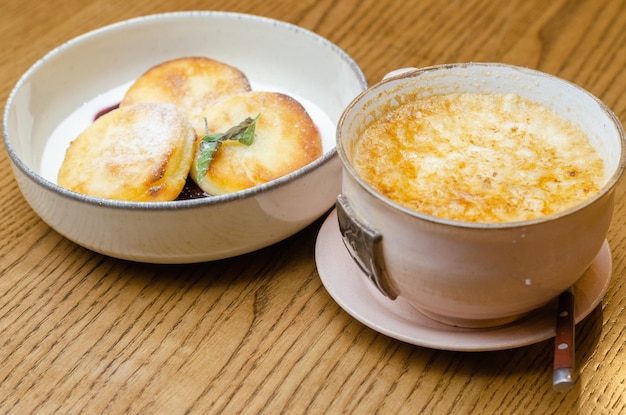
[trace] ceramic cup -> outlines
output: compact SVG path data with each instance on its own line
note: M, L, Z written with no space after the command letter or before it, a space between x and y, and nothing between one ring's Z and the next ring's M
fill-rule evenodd
M470 63L437 66L397 73L364 91L347 107L339 121L337 149L343 166L342 192L337 201L339 225L346 246L367 277L389 298L403 297L422 313L440 322L463 327L489 327L509 323L546 304L577 281L597 254L607 235L613 212L615 187L624 169L625 158L624 131L617 118L603 103L584 90L562 79L530 69L490 63ZM449 220L423 214L401 206L378 193L357 174L353 166L354 149L363 128L390 108L412 99L450 92L515 93L553 109L562 116L580 126L603 159L605 166L604 183L599 191L583 202L565 211L531 220L506 223L480 223Z

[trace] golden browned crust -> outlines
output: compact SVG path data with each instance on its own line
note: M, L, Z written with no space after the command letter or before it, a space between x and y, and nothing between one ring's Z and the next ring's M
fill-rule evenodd
M496 223L529 220L563 211L585 200L598 191L604 176L604 162L581 128L545 106L516 94L490 94L457 93L420 98L392 108L364 129L355 148L354 165L358 174L380 193L406 207L419 212L448 219L471 222Z
M140 103L119 108L100 117L77 137L68 148L58 176L58 185L88 195L117 200L134 201L165 201L174 200L183 188L192 162L195 136L192 126L182 112L173 105L158 103Z
M205 116L210 133L222 133L249 117L253 118L260 114L257 122L254 143L248 146L235 141L227 141L216 152L205 177L199 179L195 159L189 174L206 193L216 195L238 191L279 178L302 167L318 158L322 155L322 144L318 129L302 105L292 98L284 94L271 92L248 92L225 99L203 111L202 118L193 119L192 123L199 138L205 136Z
M125 94L120 106L124 106L139 102L161 102L174 104L184 111L188 118L194 118L198 112L226 97L248 91L250 90L250 84L244 73L234 67L212 59L203 57L185 57L164 62L151 68L138 78Z

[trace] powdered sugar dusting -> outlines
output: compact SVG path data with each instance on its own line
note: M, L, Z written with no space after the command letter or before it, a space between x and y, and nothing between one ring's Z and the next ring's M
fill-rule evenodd
M114 106L119 103L127 90L134 81L130 81L103 93L93 98L68 115L51 134L43 153L40 169L40 174L46 179L57 184L57 175L64 159L66 150L72 141L93 122L94 115L103 109ZM336 125L324 111L314 103L307 99L277 86L256 83L251 79L252 90L282 92L294 98L304 106L318 128L322 139L324 152L328 152L335 147L335 131ZM146 140L158 133L152 126L152 130L144 132L141 136Z
M133 121L129 124L121 123L118 128L113 130L112 134L125 137L124 141L116 139L116 146L107 146L105 159L110 163L122 166L139 163L143 160L153 161L161 159L172 151L172 144L171 140L172 134L181 135L180 127L183 115L172 105L158 104L141 104L119 110L128 113L120 115Z

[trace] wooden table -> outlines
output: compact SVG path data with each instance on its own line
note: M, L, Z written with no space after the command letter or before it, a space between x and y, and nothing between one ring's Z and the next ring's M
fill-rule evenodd
M101 256L71 243L44 224L23 200L14 180L5 150L0 153L0 413L269 413L485 413L582 413L626 413L626 225L626 196L619 192L613 224L608 238L613 256L613 279L602 304L577 326L577 361L579 373L574 389L563 395L551 388L552 341L509 350L472 353L433 350L396 341L359 323L334 302L323 287L316 269L313 247L323 219L279 244L241 257L193 265L162 266L133 263ZM371 84L394 68L466 61L497 61L536 68L575 82L599 97L626 122L626 0L404 1L279 1L51 0L2 0L0 7L0 98L3 103L21 74L47 51L83 32L140 15L177 10L210 9L252 13L290 22L314 31L338 44L358 62Z

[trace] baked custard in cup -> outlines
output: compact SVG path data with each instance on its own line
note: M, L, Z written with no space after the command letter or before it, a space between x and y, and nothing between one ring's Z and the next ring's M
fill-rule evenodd
M338 222L347 249L373 284L390 299L401 296L422 313L440 322L463 327L491 327L509 323L546 304L576 282L596 256L606 238L613 212L615 188L623 172L626 158L624 130L616 116L600 100L568 81L535 70L495 63L468 63L436 66L402 72L381 81L358 96L345 110L338 124L337 147L343 168L342 192L337 201Z

